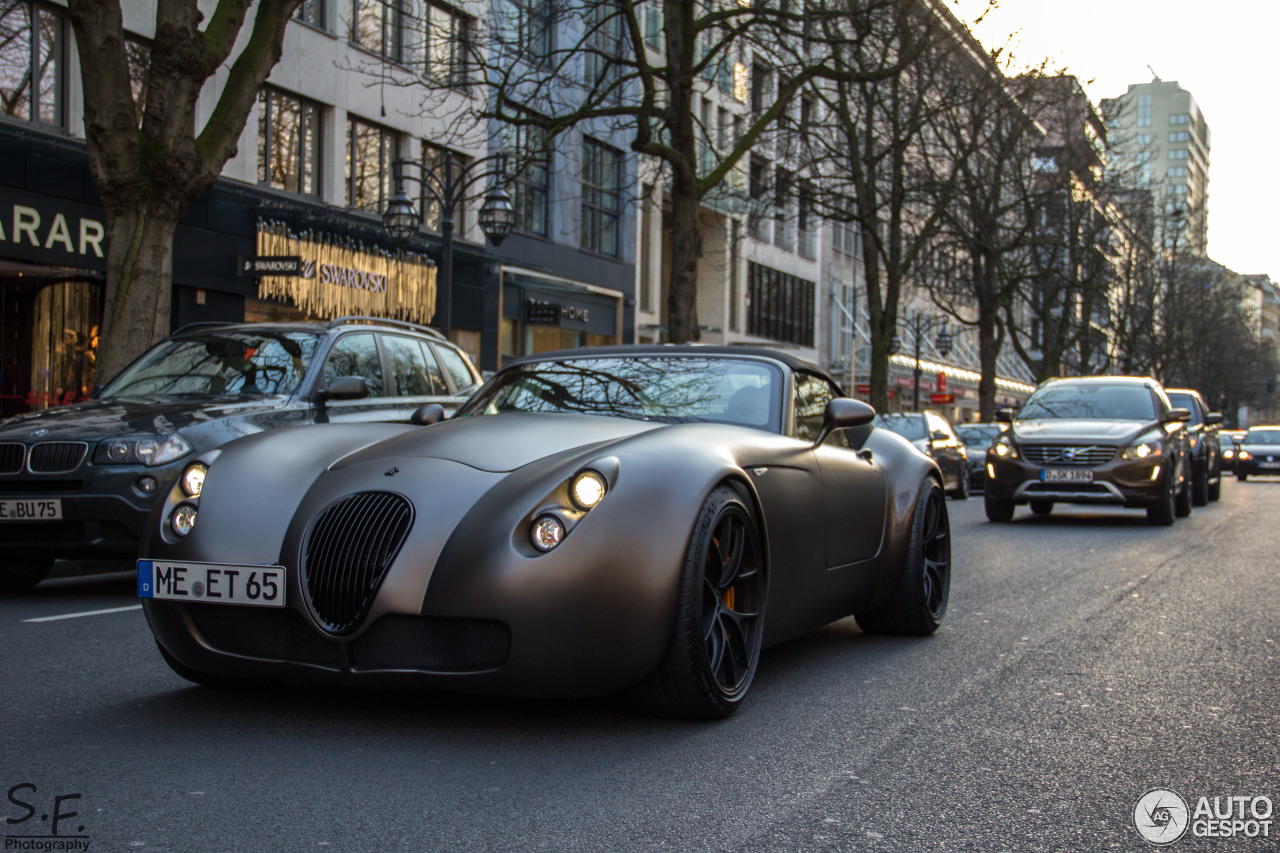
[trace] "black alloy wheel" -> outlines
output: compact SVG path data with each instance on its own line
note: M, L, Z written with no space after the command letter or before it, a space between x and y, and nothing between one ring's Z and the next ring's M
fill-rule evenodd
M864 632L922 636L934 633L941 624L948 605L951 574L951 542L948 511L941 486L932 478L926 478L918 495L912 522L911 537L903 571L896 586L882 607L855 615L858 623Z
M675 627L662 661L652 674L628 692L632 702L645 711L663 716L690 719L717 719L734 712L747 693L757 669L763 637L762 620L766 583L762 543L754 513L744 498L733 486L721 485L708 497L695 525L682 574Z

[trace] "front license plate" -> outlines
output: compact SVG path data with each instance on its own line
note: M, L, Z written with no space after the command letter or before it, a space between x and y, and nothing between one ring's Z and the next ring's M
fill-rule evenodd
M1280 468L1280 462L1262 462L1258 464L1260 468L1273 469Z
M1045 482L1088 482L1093 480L1093 470L1066 469L1043 469L1041 479Z
M62 520L62 508L60 499L2 499L0 503L0 521L29 521Z
M138 595L142 598L275 607L283 607L285 603L285 569L280 566L231 565L190 562L181 563L138 559Z

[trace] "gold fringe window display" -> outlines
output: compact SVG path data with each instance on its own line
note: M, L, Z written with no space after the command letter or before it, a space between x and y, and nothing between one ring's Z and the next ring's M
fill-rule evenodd
M304 265L303 276L261 276L258 291L260 297L288 300L312 315L331 319L339 316L362 315L399 319L426 324L434 317L436 302L437 271L434 262L420 254L408 252L393 254L347 238L307 231L296 235L280 222L259 220L257 230L257 252L260 257L283 256L301 256ZM381 277L386 283L384 291L334 282L361 279L355 275Z

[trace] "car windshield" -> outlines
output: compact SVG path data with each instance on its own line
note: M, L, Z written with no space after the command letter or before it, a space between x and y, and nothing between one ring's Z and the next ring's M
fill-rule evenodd
M210 395L249 395L258 396L292 393L298 386L315 351L319 338L318 333L238 330L233 332L213 332L163 341L155 346L103 387L98 396L105 398L125 396L163 395L197 396Z
M1267 429L1250 429L1242 441L1242 443L1249 444L1254 444L1275 445L1280 444L1280 429L1269 428Z
M1173 406L1180 408L1185 408L1190 412L1191 416L1189 423L1196 426L1202 422L1199 415L1200 409L1195 403L1194 399L1191 395L1174 392L1169 392L1168 396Z
M876 416L873 422L874 426L887 429L909 440L918 440L926 438L924 420L922 416L914 414L886 414Z
M1226 433L1220 433L1218 439L1220 446L1224 448L1230 448L1240 438Z
M710 421L742 425L780 432L781 375L777 368L761 361L724 357L619 356L578 358L529 364L501 372L458 411L457 417L516 412L545 412L578 413L672 422Z
M970 426L960 425L955 427L956 433L967 446L982 446L989 445L999 433L999 427L986 425L982 426Z
M1153 395L1146 386L1093 383L1063 384L1059 383L1038 390L1031 395L1017 414L1018 420L1059 419L1131 420L1149 421L1157 419Z

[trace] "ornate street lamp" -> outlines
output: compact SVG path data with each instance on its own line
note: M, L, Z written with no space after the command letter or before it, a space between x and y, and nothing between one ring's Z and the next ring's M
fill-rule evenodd
M515 207L501 183L504 179L505 154L492 155L455 169L452 152L445 151L439 172L422 162L401 159L391 163L395 190L382 216L384 230L398 241L408 241L417 233L422 223L422 215L404 189L404 180L414 181L433 197L440 208L441 254L434 323L447 338L451 331L454 217L457 206L466 200L471 186L489 177L491 183L478 216L479 225L489 242L496 247L511 233L515 224ZM416 174L404 172L406 166L416 167Z

